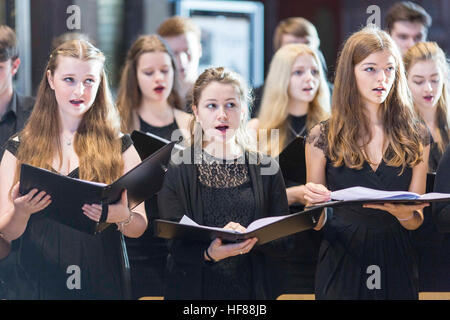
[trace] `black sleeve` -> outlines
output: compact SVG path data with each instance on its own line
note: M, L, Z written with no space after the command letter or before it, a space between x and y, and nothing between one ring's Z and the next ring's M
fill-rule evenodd
M450 144L446 150L440 161L436 174L434 189L434 192L446 193L450 193L450 183L449 185L450 177ZM432 205L433 219L436 224L437 228L440 232L450 232L450 202L434 202Z
M121 137L122 147L122 153L126 151L127 149L133 145L133 142L129 134L126 134Z
M184 189L180 186L182 165L170 165L166 174L163 185L158 194L158 206L160 218L166 220L178 222L185 214L191 218L192 218L183 203L183 197L180 193ZM209 243L207 244L195 241L190 241L187 239L173 239L168 241L168 250L175 262L186 264L201 265L206 265L203 254L204 250L209 246Z

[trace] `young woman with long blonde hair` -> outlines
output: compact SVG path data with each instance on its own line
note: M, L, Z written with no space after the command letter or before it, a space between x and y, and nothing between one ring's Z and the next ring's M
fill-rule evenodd
M400 54L394 42L385 32L373 27L367 27L352 35L345 43L339 57L332 99L331 118L313 128L307 138L306 151L307 177L305 200L312 204L330 200L330 191L356 186L361 186L375 189L412 191L421 194L425 192L429 147L429 139L426 129L415 116ZM316 299L418 299L418 284L417 263L408 230L417 229L423 222L422 208L429 205L369 204L335 208L330 215L322 214L316 229L322 229L324 237L321 245L316 276Z
M445 150L450 142L450 103L448 78L450 69L445 54L436 42L419 42L408 50L403 57L409 88L412 94L415 111L427 126L431 134L430 153L428 167L429 173L435 173ZM426 208L424 214L424 222L420 229L412 235L419 254L419 271L421 291L443 291L448 290L448 268L449 262L444 261L445 256L444 251L449 249L449 241L445 239L444 234L440 233L432 218L431 208Z
M121 135L118 114L112 101L104 68L105 56L87 41L73 40L62 44L52 52L39 87L36 103L27 125L19 134L8 141L0 167L0 195L1 215L7 222L2 232L8 240L20 239L20 248L17 275L17 287L13 289L16 299L127 299L126 257L122 243L122 234L129 237L140 237L148 225L142 203L133 212L129 211L126 190L122 194L120 202L108 206L107 222L116 223L119 228L109 227L97 236L86 234L48 218L45 211L52 210L50 194L34 189L25 195L20 195L18 182L21 164L25 163L75 178L104 183L111 183L138 164L140 160L129 136ZM94 221L99 221L101 214L101 205L86 203L79 212ZM77 283L68 279L75 270L79 270L78 284L73 288L67 283Z
M259 141L259 147L268 154L275 157L294 139L298 136L305 136L314 125L328 118L328 114L330 107L330 93L319 58L314 50L304 44L287 44L279 49L273 57L267 77L260 111L258 117L249 121L249 127L256 130ZM281 277L276 283L281 287L275 290L274 296L286 293L312 293L314 289L314 275L321 238L319 233L310 230L295 235L296 253L281 261L272 263L277 271L274 276ZM303 194L305 181L294 181L284 174L286 191L291 214L303 210L304 204ZM303 170L304 163L299 163L299 170Z

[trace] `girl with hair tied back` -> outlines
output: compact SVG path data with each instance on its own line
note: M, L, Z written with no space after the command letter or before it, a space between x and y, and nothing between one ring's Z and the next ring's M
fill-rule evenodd
M306 147L307 181L304 199L311 205L330 200L330 191L359 186L390 191L403 190L423 194L425 190L429 148L429 138L426 128L415 118L400 54L392 39L384 32L375 27L367 27L351 35L345 43L339 57L334 86L330 119L315 126L308 135ZM316 276L316 299L418 299L418 284L417 263L408 231L417 229L423 222L422 209L430 204L408 205L387 203L381 204L366 204L359 206L335 207L331 214L322 213L316 229L323 229L323 238L320 250Z
M90 235L71 228L49 218L45 213L52 209L50 195L35 189L24 195L19 195L20 164L25 163L71 177L109 184L137 165L140 160L129 136L121 134L118 114L112 101L104 68L105 56L87 41L75 40L63 43L52 52L39 87L35 106L27 124L19 134L9 140L0 167L0 201L1 215L8 223L2 231L6 240L20 240L19 258L14 299L129 299L125 272L128 264L123 246L122 234L129 237L140 237L148 225L143 204L136 207L133 212L129 210L126 189L122 194L120 202L108 206L107 222L117 224L118 228L110 227L97 235ZM101 214L101 205L86 203L79 212L94 221L99 221ZM66 273L72 265L80 269L80 288L71 289L68 285L70 273Z
M277 163L269 158L254 151L254 143L246 129L246 124L248 117L248 90L241 78L235 73L223 68L219 67L207 69L199 76L193 88L192 109L196 118L191 125L191 146L172 158L163 186L158 195L159 212L162 218L178 222L185 214L199 224L244 232L248 224L257 219L268 216L286 214L288 210L284 182ZM269 297L266 289L271 276L265 271L264 254L279 251L282 246L273 242L265 245L254 247L259 239L253 238L239 243L225 244L218 238L209 243L195 241L174 239L169 241L168 271L165 298L170 299L263 299Z

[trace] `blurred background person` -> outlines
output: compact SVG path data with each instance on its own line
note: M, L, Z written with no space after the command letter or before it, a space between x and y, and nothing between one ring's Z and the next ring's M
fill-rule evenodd
M168 43L174 54L177 65L179 79L180 81L180 96L183 107L184 106L190 111L190 93L197 78L198 74L199 62L202 55L201 36L201 29L190 19L185 17L175 16L167 19L158 28L157 33Z
M426 41L428 33L428 29L431 27L432 19L430 15L420 6L410 1L397 2L389 9L385 19L387 27L387 31L397 45L403 55L414 45L419 42Z

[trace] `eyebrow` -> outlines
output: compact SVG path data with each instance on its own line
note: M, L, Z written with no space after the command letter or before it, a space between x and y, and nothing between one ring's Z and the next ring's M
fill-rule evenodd
M440 73L435 73L431 75L429 76L431 77L438 76L439 74ZM413 77L416 77L425 78L425 76L417 75L413 75Z
M378 65L376 63L368 62L369 63L364 63L363 66L366 65L376 65L374 66ZM392 62L390 62L386 64L386 66L395 64Z
M70 74L62 74L63 77L72 76L72 77L76 76L76 74L72 74L68 73ZM95 75L91 74L89 74L85 76L91 77L94 77L95 79Z

